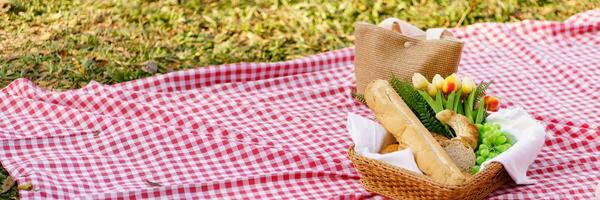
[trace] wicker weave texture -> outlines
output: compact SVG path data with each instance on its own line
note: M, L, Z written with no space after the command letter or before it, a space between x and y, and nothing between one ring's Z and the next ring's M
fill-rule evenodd
M476 199L483 199L490 193L511 180L510 177L501 164L495 162L491 164L484 170L469 178L466 182L461 185L448 185L437 182L427 176L418 174L375 160L358 155L354 150L354 145L348 151L349 157L361 176L361 184L369 191L394 199L423 199L442 200L463 199L467 200Z
M463 43L457 40L447 39L441 39L427 40L411 37L367 23L357 23L355 26L355 44L356 48L355 57L355 72L357 88L357 93L363 94L364 90L369 82L376 79L389 79L392 74L401 79L406 80L410 80L414 72L419 72L430 80L435 74L439 74L445 77L456 72L460 59Z

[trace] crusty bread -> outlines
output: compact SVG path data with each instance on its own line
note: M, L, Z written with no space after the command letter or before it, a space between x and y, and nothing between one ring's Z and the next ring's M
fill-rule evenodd
M461 171L465 172L469 172L470 168L475 165L476 159L474 151L463 143L463 141L456 140L455 138L451 139L446 138L446 137L436 133L431 132L432 136L437 140L457 166Z
M393 144L391 144L387 146L380 150L382 151L378 152L381 154L385 154L397 151L398 149L399 144L397 143Z
M364 95L367 105L372 109L378 120L388 132L390 132L399 142L408 145L413 152L418 168L425 174L442 183L453 185L463 183L466 179L464 175L440 145L434 138L387 81L383 80L376 80L367 85Z
M478 139L478 130L476 126L469 122L467 118L463 115L457 114L456 112L449 110L444 110L436 114L436 118L442 122L447 124L455 131L456 137L452 140L459 140L472 149L474 149L477 147Z
M383 154L384 154L393 152L405 149L407 146L405 144L393 143L395 144L391 144L385 147L378 153Z
M450 157L461 171L466 172L468 172L472 166L474 166L476 161L476 157L474 151L470 148L466 146L461 142L456 140L450 140L445 143L445 144L443 148Z
M449 139L442 135L437 133L431 132L432 135L436 140L442 147L446 146L446 144L449 140Z

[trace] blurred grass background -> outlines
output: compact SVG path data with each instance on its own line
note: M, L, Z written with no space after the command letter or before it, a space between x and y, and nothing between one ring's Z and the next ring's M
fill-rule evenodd
M454 1L448 0L352 1L239 1L133 0L129 1L35 0L28 1L0 0L0 87L3 87L15 79L25 77L43 87L61 90L81 87L91 80L111 84L182 69L209 65L247 61L267 62L287 60L326 51L353 46L353 24L357 21L376 23L392 16L405 20L422 28L437 27L458 27L480 22L512 22L527 19L552 20L563 20L576 13L600 7L600 0L570 0L562 1L540 0L486 0ZM0 195L0 199L17 199L17 192L14 188L7 193ZM1 167L0 174L7 174Z

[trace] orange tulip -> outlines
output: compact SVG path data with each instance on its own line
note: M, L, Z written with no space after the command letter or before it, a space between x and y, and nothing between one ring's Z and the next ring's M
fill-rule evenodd
M457 90L457 88L455 76L447 76L442 85L442 91L444 94L448 94L456 90Z
M500 105L500 101L499 98L492 96L485 96L484 98L484 102L487 107L487 110L490 111L494 112L498 110Z

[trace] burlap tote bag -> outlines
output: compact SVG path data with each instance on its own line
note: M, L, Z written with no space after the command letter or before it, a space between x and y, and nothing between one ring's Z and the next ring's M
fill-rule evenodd
M362 94L368 83L373 80L378 79L389 79L392 74L399 78L409 81L414 73L418 72L422 74L430 80L436 74L446 76L456 72L460 59L463 43L459 40L453 37L450 32L440 29L430 29L425 32L403 21L393 18L384 20L379 26L366 23L356 23L355 28L355 70L357 93Z

